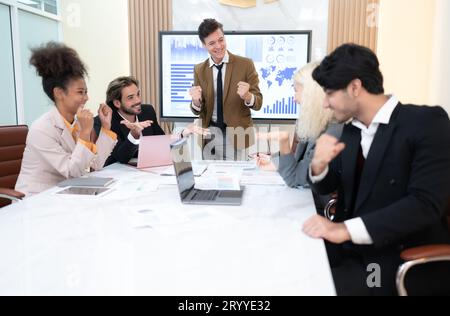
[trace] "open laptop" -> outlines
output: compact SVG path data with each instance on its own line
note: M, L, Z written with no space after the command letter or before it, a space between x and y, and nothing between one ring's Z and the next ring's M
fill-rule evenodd
M173 141L172 135L162 135L160 136L143 136L140 140L138 157L137 164L137 169L143 169L157 167L168 166L172 164L172 159L171 155L170 146Z
M181 140L171 145L172 157L181 199L182 203L187 204L210 205L223 205L238 206L242 204L244 188L238 191L201 190L195 189L195 180L191 162L181 158L182 157L190 157L188 146L186 140Z

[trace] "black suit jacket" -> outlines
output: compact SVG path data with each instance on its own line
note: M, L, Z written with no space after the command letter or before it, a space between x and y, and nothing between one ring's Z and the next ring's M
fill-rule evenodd
M365 163L360 182L359 190L354 190L356 166L361 137L361 130L348 123L344 128L341 140L347 147L332 163L327 177L321 183L311 184L313 189L320 194L328 194L338 190L339 201L337 207L337 217L340 222L353 218L361 217L374 243L370 246L359 246L349 243L343 245L341 254L345 253L344 257L351 253L357 255L365 267L372 263L378 263L381 268L384 287L394 287L395 273L400 263L399 253L406 248L428 244L448 243L450 241L445 213L450 192L450 122L447 114L441 107L423 107L399 104L395 110L388 125L380 125ZM353 192L358 192L352 209Z
M127 139L130 132L129 128L119 123L124 120L115 109L112 118L112 125L111 130L117 134L118 138L118 142L111 155L106 162L105 166L119 162L126 165L132 158L137 158L139 146L132 143ZM153 122L152 126L143 130L143 136L163 135L165 134L159 125L157 120L156 113L152 105L142 105L142 111L138 118L140 122L148 120L154 121ZM98 136L99 135L101 127L100 119L96 116L95 121L95 130Z

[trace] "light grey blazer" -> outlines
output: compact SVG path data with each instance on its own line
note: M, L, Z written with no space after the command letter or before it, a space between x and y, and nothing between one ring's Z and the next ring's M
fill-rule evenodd
M284 155L280 155L278 165L278 171L286 183L290 187L309 186L307 181L308 175L309 167L314 155L315 146L316 140L310 141L300 141L294 154ZM331 123L325 133L335 137L339 139L341 136L343 128L342 124Z
M92 153L88 148L80 143L75 141L70 131L66 126L62 117L56 107L45 114L32 125L27 138L20 174L15 189L29 196L42 192L54 186L65 179L80 177L88 173L90 169L99 170L103 168L106 160L110 155L116 143L111 137L101 132L96 143L97 149L97 154Z

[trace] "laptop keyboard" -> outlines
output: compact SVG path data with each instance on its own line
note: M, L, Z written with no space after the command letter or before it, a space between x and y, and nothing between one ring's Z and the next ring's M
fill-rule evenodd
M199 201L214 201L217 197L219 193L219 191L201 191L199 190L195 192L192 198L192 200Z

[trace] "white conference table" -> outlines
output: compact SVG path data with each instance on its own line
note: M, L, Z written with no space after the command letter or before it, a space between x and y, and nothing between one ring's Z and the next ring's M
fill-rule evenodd
M311 191L287 188L279 185L247 185L242 207L200 206L188 206L181 203L174 177L164 177L121 165L113 165L94 175L112 177L118 180L115 192L102 197L82 197L56 195L56 188L0 210L0 295L158 295L181 296L269 296L332 295L336 294L323 241L310 239L301 232L302 223L315 213Z

